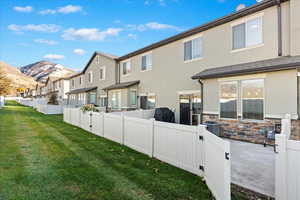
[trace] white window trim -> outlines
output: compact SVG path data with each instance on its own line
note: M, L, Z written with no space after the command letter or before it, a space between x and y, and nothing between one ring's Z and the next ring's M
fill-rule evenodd
M218 102L218 109L219 119L224 120L238 120L239 116L238 108L239 102L239 82L236 80L232 81L223 81L219 83L219 87ZM221 117L221 101L220 103L221 95L221 85L225 83L233 83L237 86L237 90L236 95L237 95L236 99L237 103L236 118L225 118Z
M263 30L264 22L264 13L258 13L260 14L253 15L249 17L245 18L235 22L231 23L231 49L230 53L234 53L243 51L258 48L264 46L264 28ZM256 45L248 46L247 45L247 22L251 20L256 19L256 18L260 18L261 19L261 23L262 43ZM246 46L243 48L237 49L233 49L233 27L238 25L242 24L245 23L245 38Z
M266 80L263 78L259 78L255 79L245 79L240 81L240 102L241 114L240 112L241 120L242 120L246 122L263 122L265 120L266 116L266 103L265 86ZM250 80L262 80L264 81L263 94L263 118L262 120L250 119L244 119L243 116L243 105L242 101L243 99L242 95L243 97L243 92L242 81L247 81Z
M113 109L112 100L111 103L110 108L115 111L117 110L121 110L122 108L122 90L113 90L111 93L112 97L114 93L120 93L120 100L119 98L120 102L119 100L120 108L115 109L114 107Z
M204 43L203 32L202 34L198 34L200 35L190 37L182 41L183 57L184 64L193 62L197 61L202 60L204 56L203 55L204 50L203 49ZM187 42L191 41L195 39L197 39L198 38L202 38L202 55L200 57L189 60L184 60L184 44Z
M106 80L106 68L107 67L104 66L100 67L99 74L100 77L100 72L101 68L103 71L103 78L99 77L100 80L102 81Z
M121 76L124 77L129 76L130 75L132 71L131 60L132 59L128 59L121 62L121 73L122 71ZM130 70L131 72L126 74L123 73L123 63L127 63L128 61L130 64Z
M141 70L139 71L143 72L147 72L152 70L153 66L153 55L151 50L150 52L144 53L140 55L141 61L140 59L140 63L141 65L140 64ZM142 57L144 56L148 56L146 55L151 55L151 65L147 66L148 67L144 70L142 70Z
M219 80L219 90L218 95L219 101L218 109L219 109L218 113L219 115L219 119L224 120L239 120L240 117L242 121L247 122L258 122L256 123L264 122L267 117L266 116L266 94L265 85L266 81L265 76L258 76L260 77L255 77L249 78L251 77L245 78L237 79ZM264 100L263 109L263 120L248 119L244 119L243 116L242 90L242 81L246 81L248 80L264 80L263 96ZM221 84L224 83L229 83L232 82L236 82L237 86L237 118L221 118L221 106L220 102L221 92ZM240 105L240 112L238 109Z
M133 107L137 107L138 105L138 94L137 89L131 89L130 88L129 93L134 92L136 92L136 104L131 104L130 93L129 95L129 99L130 107L132 108Z
M88 74L89 77L90 75L90 78L89 83L93 83L93 74L91 70Z

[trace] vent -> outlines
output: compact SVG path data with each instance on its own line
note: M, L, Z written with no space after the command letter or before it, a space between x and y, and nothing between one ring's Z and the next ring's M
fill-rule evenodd
M245 4L239 4L236 9L236 11L239 11L247 7L246 6Z

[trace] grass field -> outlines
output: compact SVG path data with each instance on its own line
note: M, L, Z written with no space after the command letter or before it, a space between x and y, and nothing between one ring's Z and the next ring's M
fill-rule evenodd
M184 200L197 199L202 200L213 199L209 190L200 178L189 173L166 164L125 147L102 138L63 122L61 115L46 116L35 111L31 108L22 106L12 102L8 102L7 106L0 111L0 200L38 200L42 199L57 200L79 199L94 200L98 199L121 200L138 199L142 200L155 199ZM239 196L233 196L233 199L245 199Z

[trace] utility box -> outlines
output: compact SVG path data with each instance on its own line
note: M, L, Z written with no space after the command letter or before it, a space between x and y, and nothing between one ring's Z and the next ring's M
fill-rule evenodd
M212 121L208 121L203 124L207 126L207 130L212 133L216 135L216 136L220 136L221 134L221 127L219 123Z

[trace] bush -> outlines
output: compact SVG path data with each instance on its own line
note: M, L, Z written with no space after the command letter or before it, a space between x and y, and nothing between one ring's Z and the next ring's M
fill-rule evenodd
M82 110L85 114L86 111L99 112L99 111L94 104L89 104L85 105L81 107L81 112Z
M54 105L58 105L59 104L57 98L57 94L52 94L49 99L48 104Z

